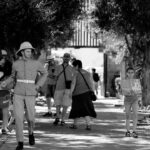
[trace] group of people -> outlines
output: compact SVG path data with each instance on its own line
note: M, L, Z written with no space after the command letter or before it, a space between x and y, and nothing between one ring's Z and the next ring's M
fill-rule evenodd
M59 65L55 65L55 63L54 58L50 57L48 57L48 62L47 60L46 66L48 73L47 79L44 86L42 91L44 91L47 100L48 112L43 115L43 116L50 117L52 116L51 105L52 107L52 98L56 107L55 121L52 123L55 125L65 125L65 118L67 111L68 107L71 106L71 109L69 117L70 119L74 119L75 121L73 125L72 124L70 128L74 127L77 128L77 119L81 117L85 117L87 123L86 127L87 131L91 129L91 117L96 117L96 115L93 104L91 100L88 100L89 95L89 91L94 91L94 87L92 75L87 71L82 68L82 62L79 60L74 60L72 64L69 63L71 59L71 57L69 53L65 53L63 57L63 63ZM78 100L74 100L75 97L79 95ZM83 105L81 102L79 99L82 99ZM75 110L78 108L79 110ZM87 85L88 83L89 87ZM80 75L79 73L80 70ZM89 110L90 107L90 112Z
M54 104L56 107L56 112L55 119L53 123L55 125L65 125L65 119L68 107L72 106L69 115L69 119L73 119L73 123L68 127L71 129L78 129L78 121L81 117L85 119L86 125L85 130L91 130L92 118L96 118L97 115L91 98L91 91L94 92L98 85L97 84L100 78L93 74L97 71L94 68L92 76L87 70L83 69L81 60L75 60L70 64L71 57L69 53L65 53L63 56L63 60L62 64L55 65L53 58L49 58L45 67L41 62L37 60L33 57L35 49L29 42L22 42L19 49L16 53L20 58L12 63L9 63L4 55L4 51L1 51L0 58L0 85L1 91L6 90L14 89L14 93L12 102L13 104L13 111L15 120L17 145L16 150L23 150L24 140L23 130L24 124L24 116L25 114L28 123L29 139L29 144L34 146L35 142L34 131L35 109L35 103L36 97L41 88L45 85L44 92L47 99L48 109L48 113L44 114L46 115L52 116L51 107L51 98L55 99L54 100ZM138 107L137 98L134 92L124 93L125 97L126 123L126 130L127 128L126 136L130 136L130 117L131 107L134 115L133 120L133 130L132 134L136 139L138 136L136 131L137 119L137 113ZM6 134L7 123L8 125L8 119L7 115L8 111L8 106L2 108L3 114L3 118L2 133ZM134 68L127 68L127 79L131 79L134 78ZM94 94L98 94L97 90Z
M85 118L86 122L86 130L91 130L91 119L96 118L96 114L93 103L90 97L90 91L94 91L92 79L90 73L82 68L82 62L79 60L74 60L71 66L69 63L71 59L70 53L63 54L63 63L59 65L55 66L54 61L48 61L46 67L39 61L34 58L35 49L30 42L24 41L26 42L21 43L19 50L15 53L18 55L18 60L14 61L10 66L9 64L10 71L6 71L6 73L3 71L6 77L7 78L1 79L0 83L1 91L7 91L13 89L13 97L12 101L13 105L13 112L15 121L16 129L16 135L17 145L16 150L23 150L24 144L24 137L23 133L24 123L24 118L25 116L28 124L29 145L34 145L35 143L34 131L35 119L35 103L36 97L43 86L46 84L45 95L47 99L48 109L48 113L51 114L51 102L50 100L53 96L56 109L56 117L53 123L55 125L59 124L63 126L65 123L65 119L68 107L71 106L71 110L69 116L69 118L74 120L73 124L69 127L72 129L76 129L78 127L77 120L81 117ZM3 117L2 134L6 134L7 130L8 122L8 117L6 117L8 113L8 106L3 108ZM0 63L4 61L4 56L2 56ZM6 70L6 66L0 64Z

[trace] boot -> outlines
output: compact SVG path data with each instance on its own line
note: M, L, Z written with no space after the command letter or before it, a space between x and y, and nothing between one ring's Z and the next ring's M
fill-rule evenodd
M30 145L34 145L35 144L35 140L33 132L32 134L29 134L29 143Z
M16 150L23 150L23 142L18 142L18 144L16 148Z

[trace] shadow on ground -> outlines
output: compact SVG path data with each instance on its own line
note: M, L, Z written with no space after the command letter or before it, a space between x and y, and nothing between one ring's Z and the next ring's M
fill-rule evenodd
M149 150L149 136L146 136L144 132L143 128L138 128L139 136L138 140L131 137L125 137L124 134L125 130L124 129L125 120L124 122L124 113L122 108L115 108L113 104L114 103L105 103L104 101L100 100L94 103L96 109L97 115L97 119L94 119L93 122L92 130L90 131L85 130L85 126L83 120L80 121L78 129L71 129L68 127L72 122L72 120L67 120L66 125L64 126L54 126L53 124L54 118L43 118L42 116L42 112L37 110L41 109L39 106L37 109L36 125L35 132L36 141L36 145L32 147L28 146L28 139L27 130L25 130L25 149L27 150L31 149L42 150L94 150L115 150L119 149L124 150ZM4 148L10 150L15 148L15 136L13 133L11 136Z

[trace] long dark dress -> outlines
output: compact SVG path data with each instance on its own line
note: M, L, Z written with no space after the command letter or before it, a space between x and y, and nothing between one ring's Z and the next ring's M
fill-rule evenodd
M89 116L95 118L96 118L96 114L92 100L90 99L89 90L83 79L83 78L80 73L77 73L76 78L76 84L73 94L72 101L72 105L71 110L69 115L69 119L73 119L82 117ZM91 85L90 79L90 75L87 71L83 70L82 71L82 72L89 85L90 87Z

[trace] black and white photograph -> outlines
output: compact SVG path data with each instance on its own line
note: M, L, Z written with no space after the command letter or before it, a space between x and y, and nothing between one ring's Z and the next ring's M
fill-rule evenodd
M150 150L150 46L150 0L0 0L0 150Z

